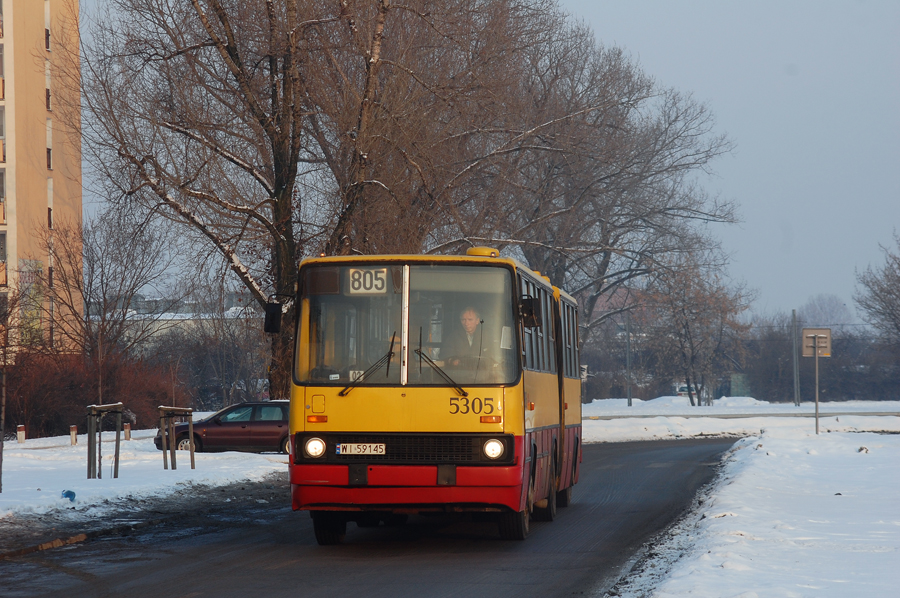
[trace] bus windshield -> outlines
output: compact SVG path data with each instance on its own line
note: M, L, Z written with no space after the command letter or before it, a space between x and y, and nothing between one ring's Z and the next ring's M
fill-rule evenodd
M518 346L514 324L512 275L506 267L474 265L470 266L438 264L379 265L368 262L355 265L315 265L304 268L300 300L302 311L297 351L296 376L299 382L320 385L397 385L436 386L506 384L514 382L519 374Z

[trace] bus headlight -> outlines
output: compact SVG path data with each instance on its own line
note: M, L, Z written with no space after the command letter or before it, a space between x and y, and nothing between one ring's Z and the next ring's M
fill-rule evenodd
M307 456L314 458L322 457L325 453L326 449L326 444L324 440L316 437L308 438L304 446Z
M496 460L502 456L505 449L502 441L495 439L491 439L486 441L483 447L484 453L490 460Z

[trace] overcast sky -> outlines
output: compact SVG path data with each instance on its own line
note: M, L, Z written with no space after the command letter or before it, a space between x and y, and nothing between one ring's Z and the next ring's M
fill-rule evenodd
M602 44L622 47L660 84L688 92L714 110L720 132L727 133L737 146L733 154L714 162L717 177L707 182L707 188L739 203L743 224L720 228L725 247L732 255L731 275L759 291L754 310L769 313L801 307L812 295L835 294L854 312L855 270L884 263L878 244L892 246L894 229L900 234L900 2L894 0L797 1L647 0L560 0L564 9L588 22Z

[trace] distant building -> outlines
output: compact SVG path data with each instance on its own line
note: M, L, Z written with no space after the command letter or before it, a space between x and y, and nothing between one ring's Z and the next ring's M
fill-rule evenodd
M79 48L77 25L71 18L71 10L78 10L77 0L0 0L0 303L6 303L10 287L18 287L23 295L21 311L12 315L21 317L23 342L53 342L53 331L44 313L53 313L53 308L42 295L37 279L42 277L52 284L52 265L34 232L43 225L52 230L54 222L79 223L82 215L82 183L80 133L64 126L64 121L78 123L78 115L71 112L78 101L68 101L66 94L78 94L77 89L69 92L61 85L64 59L62 48ZM62 118L61 106L67 106L67 119Z

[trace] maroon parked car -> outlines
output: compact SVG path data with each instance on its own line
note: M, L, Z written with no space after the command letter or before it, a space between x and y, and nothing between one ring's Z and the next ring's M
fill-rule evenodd
M278 451L288 454L290 448L288 418L288 401L267 401L263 402L248 402L230 406L193 423L195 451L234 451L257 452ZM175 436L176 448L180 450L189 450L189 429L188 422L175 424ZM158 431L154 441L158 449L162 450L162 431Z

